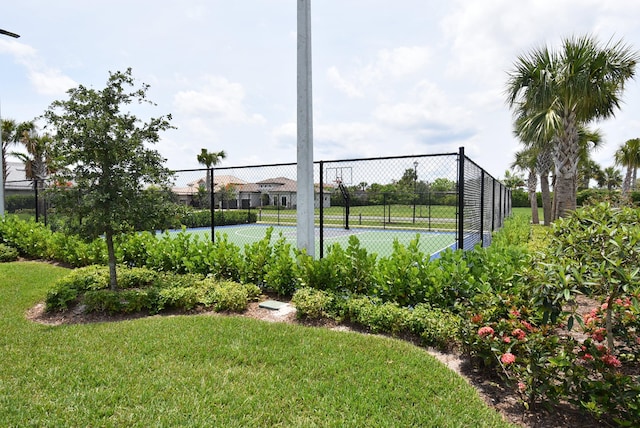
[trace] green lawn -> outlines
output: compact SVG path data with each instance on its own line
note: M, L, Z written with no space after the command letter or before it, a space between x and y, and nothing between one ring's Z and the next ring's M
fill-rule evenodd
M283 324L274 324L240 317L202 316L152 317L122 322L84 325L44 326L26 320L25 311L43 298L53 281L66 273L64 268L32 262L0 264L0 348L3 354L0 369L0 426L220 426L231 427L264 426L323 427L366 426L509 427L496 412L484 405L472 387L421 349L399 340Z

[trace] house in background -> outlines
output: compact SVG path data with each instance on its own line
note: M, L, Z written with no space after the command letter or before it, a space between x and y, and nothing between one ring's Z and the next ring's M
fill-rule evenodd
M24 162L13 162L7 161L7 177L4 183L5 187L5 196L20 195L34 195L34 190L33 181L26 178L25 167Z
M201 191L206 191L206 177L203 177L195 181L189 183L184 187L173 187L172 191L177 197L179 203L192 206L195 205ZM247 184L245 181L230 175L214 175L214 193L221 194L231 189Z
M295 209L297 205L297 181L284 177L277 177L264 180L254 183L248 183L234 176L228 175L214 176L214 191L217 206L233 209L237 208L246 209L267 206L277 206L288 209ZM201 189L205 189L206 178L202 178L194 182L188 183L186 187L176 187L172 189L182 204L193 205ZM334 188L330 186L325 186L325 192L322 203L325 208L330 206L330 193ZM314 208L320 208L320 200L319 185L316 183L314 194Z

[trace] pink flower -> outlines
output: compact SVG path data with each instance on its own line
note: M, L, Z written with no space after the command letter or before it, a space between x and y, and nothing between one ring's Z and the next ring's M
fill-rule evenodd
M520 317L520 312L518 310L514 309L510 312L511 314L511 315L517 318Z
M503 340L503 342L508 344L509 342L510 344L511 340L509 336L504 336L502 340Z
M589 353L585 353L583 357L581 358L585 361L593 360L593 356L590 354Z
M534 331L534 327L528 322L523 320L522 323L522 324L529 332L533 332Z
M622 363L613 355L609 354L605 354L601 359L604 363L612 367L618 368L621 367Z
M516 357L511 353L507 352L508 353L503 354L500 359L503 364L508 365L513 363L516 361Z
M478 331L478 335L482 338L487 337L485 336L490 336L494 334L494 329L488 326L484 326L486 327L481 327Z
M602 328L598 328L593 332L591 336L593 339L594 340L598 342L603 342L605 338L606 330L607 329Z
M521 341L525 339L526 335L526 334L522 329L518 328L514 330L513 330L512 334L516 339Z
M525 392L526 390L526 385L522 382L518 382L518 390L521 392Z

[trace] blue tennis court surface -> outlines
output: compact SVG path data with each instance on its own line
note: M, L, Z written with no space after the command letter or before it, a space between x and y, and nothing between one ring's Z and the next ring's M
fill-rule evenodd
M347 248L350 236L356 236L360 243L361 248L365 248L370 253L376 253L380 258L392 254L394 239L406 247L419 234L419 250L426 254L430 254L434 258L442 251L448 248L456 249L456 236L454 232L421 231L409 230L382 229L364 228L352 228L348 230L341 228L324 228L324 253L326 254L328 247L336 242L343 248ZM273 227L272 244L282 237L295 248L297 244L296 234L298 229L294 226L271 225L261 224L222 226L215 227L215 233L227 236L229 241L243 248L246 244L251 244L264 238L269 227ZM186 229L188 233L197 234L203 238L209 240L211 235L211 228ZM316 257L320 254L319 246L320 242L319 228L316 228L315 242L316 246Z

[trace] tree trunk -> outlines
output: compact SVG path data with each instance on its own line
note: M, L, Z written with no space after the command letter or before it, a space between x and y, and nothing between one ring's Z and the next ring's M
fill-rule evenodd
M625 195L629 193L631 188L631 184L633 172L631 167L629 166L628 165L622 188L622 194Z
M576 206L576 187L577 169L579 158L579 150L577 125L574 112L568 112L563 119L563 125L562 134L555 138L555 144L553 153L555 169L554 206L553 219L564 217L569 212L575 210Z
M539 224L539 218L536 192L537 186L537 176L534 168L529 171L528 181L527 181L530 204L532 211L532 224Z
M105 237L108 254L108 262L110 277L110 288L112 291L116 291L118 287L117 285L116 262L115 252L114 248L113 239L113 231L105 231Z
M551 194L550 190L548 172L540 175L540 183L542 199L543 210L544 220L544 226L550 226L552 219L552 207Z
M573 178L565 176L556 176L556 185L554 189L554 209L553 218L554 220L565 216L570 212L576 210L576 199L575 182Z

